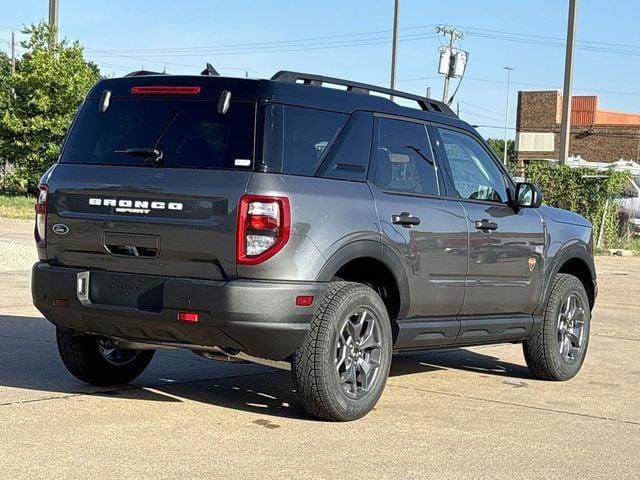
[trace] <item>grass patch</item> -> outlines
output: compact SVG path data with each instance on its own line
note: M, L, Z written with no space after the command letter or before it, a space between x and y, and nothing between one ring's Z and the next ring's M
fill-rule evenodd
M20 219L33 219L35 214L34 211L34 207L35 199L30 197L22 196L6 196L0 195L0 217Z
M593 252L597 255L609 255L611 250L628 250L632 251L636 255L640 255L640 237L637 236L631 237L624 236L626 237L619 238L613 241L613 242L609 248L601 248L595 247Z

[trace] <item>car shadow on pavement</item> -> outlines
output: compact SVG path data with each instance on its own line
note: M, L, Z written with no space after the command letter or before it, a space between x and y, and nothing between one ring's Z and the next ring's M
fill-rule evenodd
M435 350L419 353L402 354L395 357L390 376L433 371L440 369L451 369L490 375L526 379L532 378L528 369L525 365L519 365L503 361L497 357L462 348L450 348L441 350Z
M67 373L58 355L54 329L44 318L0 315L0 405L50 399L54 397L80 395L94 395L103 397L174 403L191 401L220 407L272 416L310 420L299 403L289 372L250 364L239 364L204 360L188 351L172 350L159 351L146 372L129 386L118 388L89 386L81 383ZM484 374L523 378L530 378L526 367L505 362L496 357L463 349L449 349L419 353L400 354L394 357L390 376L395 377L416 374L426 374L424 381L428 382L441 372L452 369ZM265 428L279 428L274 424L265 424Z

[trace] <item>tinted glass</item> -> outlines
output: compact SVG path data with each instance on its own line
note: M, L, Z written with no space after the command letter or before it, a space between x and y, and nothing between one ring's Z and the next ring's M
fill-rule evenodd
M433 161L433 157L425 126L421 124L390 119L382 118L378 120L377 139L375 184L382 189L405 193L438 195L438 186L436 170Z
M167 167L204 168L226 168L251 167L253 158L255 103L232 102L230 109L225 115L218 114L215 102L159 99L114 99L106 112L98 113L98 100L89 100L83 105L68 139L61 157L61 163L77 163L142 166L146 159L139 156L115 152L133 148L157 148L163 152L163 164Z
M373 130L373 119L371 114L363 112L353 114L328 153L319 174L327 178L365 181L367 174Z
M343 114L299 107L276 105L267 107L265 114L265 129L263 149L263 162L266 166L268 171L290 174L313 176L323 161L326 148L330 145L346 122L349 116Z
M476 140L469 136L458 132L444 129L439 129L450 168L456 193L460 198L506 202L508 198L503 173L483 147Z

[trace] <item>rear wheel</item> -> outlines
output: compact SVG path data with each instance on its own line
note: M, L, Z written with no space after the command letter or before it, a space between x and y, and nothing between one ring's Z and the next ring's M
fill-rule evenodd
M57 336L58 349L62 360L68 371L78 379L92 385L124 385L134 380L144 371L152 359L155 352L151 350L114 349L105 341L93 335L81 334L74 332L57 329Z
M560 381L570 379L578 373L584 361L588 346L591 315L589 300L582 282L574 276L566 274L558 274L555 279L546 308L542 325L534 337L525 341L523 345L525 358L530 371L535 378Z
M375 406L383 391L389 372L392 350L392 334L387 311L380 297L370 287L356 283L332 281L317 311L305 343L296 351L292 363L292 374L295 387L304 407L311 415L324 419L338 421L355 420L365 415Z

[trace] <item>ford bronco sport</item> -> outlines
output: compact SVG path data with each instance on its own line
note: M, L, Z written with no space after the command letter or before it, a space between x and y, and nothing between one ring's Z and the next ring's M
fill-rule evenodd
M141 74L100 81L91 89L73 121L57 163L43 175L36 207L36 239L40 261L33 266L32 289L34 305L57 327L58 350L69 372L88 384L126 384L142 373L158 348L186 348L205 357L287 362L303 407L312 415L329 420L354 420L368 413L378 401L387 380L393 352L507 342L520 343L533 378L565 381L578 373L587 352L591 313L597 293L590 224L578 214L542 206L540 189L530 183L515 183L483 139L444 104L430 99L346 80L281 71L269 80Z

